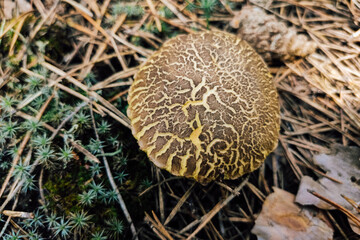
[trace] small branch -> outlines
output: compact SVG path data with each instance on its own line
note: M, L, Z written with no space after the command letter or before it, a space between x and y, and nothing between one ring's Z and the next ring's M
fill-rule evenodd
M187 240L193 239L199 231L203 229L219 211L231 201L234 197L238 195L238 193L245 185L248 181L249 177L249 175L246 179L241 182L239 186L234 189L233 193L230 195L224 200L219 202L214 206L212 210L202 217L202 220L200 224L195 230L195 231L188 236Z
M11 168L8 173L6 178L3 183L0 192L0 197L2 196L8 184L15 169L15 167L18 163L25 148L32 134L32 131L27 131L27 132L21 143L17 154L14 158L11 165ZM41 121L40 120L46 109L50 103L54 96L54 94L52 94L43 105L39 111L35 118L36 120L37 121Z
M352 213L349 210L338 204L329 199L328 199L316 192L308 189L308 192L318 198L333 206L344 213L350 219L359 227L360 227L360 219L358 218Z
M54 139L55 137L67 122L77 113L86 105L88 104L88 102L84 102L82 103L74 109L74 111L64 119L61 123L56 129L53 133L50 138L50 141Z
M22 179L14 189L13 191L12 191L8 194L6 199L0 207L0 212L2 212L3 211L5 207L9 202L21 188L25 182L25 179ZM74 116L81 108L87 104L87 101L86 104L83 103L76 108L59 126L53 133L50 138L50 141L53 140L60 130L66 123L66 122L70 120L72 116ZM29 169L29 174L31 174L39 164L40 162L40 158L37 158L32 165L30 171Z
M30 219L34 218L34 213L30 212L17 211L9 210L5 210L1 213L3 214L10 217L14 217L21 218Z
M192 192L194 187L196 184L196 182L194 182L190 187L180 199L176 205L172 210L171 212L166 219L164 223L165 226L169 223L180 209L181 207L185 202L188 198Z
M120 204L120 206L127 220L130 225L130 228L135 240L139 240L136 231L136 229L131 218L130 214L127 209L126 205L122 197L114 180L111 171L107 160L106 155L102 147L101 146L101 151L103 159L104 164L109 181L113 189L116 193ZM90 103L90 111L94 130L96 137L97 140L100 141L100 139L97 131L93 112L92 106Z
M40 196L42 203L41 203L44 207L46 204L45 196L44 194L44 190L42 186L43 186L43 177L44 169L42 166L39 178L39 190ZM48 212L47 208L44 208L44 209L46 213Z

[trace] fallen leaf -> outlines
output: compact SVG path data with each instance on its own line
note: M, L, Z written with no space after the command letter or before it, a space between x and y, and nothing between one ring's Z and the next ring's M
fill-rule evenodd
M10 19L14 18L20 14L26 12L33 10L33 9L30 3L25 0L4 0L4 11L5 19Z
M340 195L343 195L357 202L360 202L360 148L354 147L346 147L339 145L334 145L332 149L334 153L330 155L324 154L314 155L314 162L323 169L327 171L327 175L340 181L343 183L338 183L324 177L320 177L317 181L308 176L304 176L301 180L300 186L295 201L303 205L313 205L319 208L330 210L336 208L331 205L326 203L308 192L308 190L314 191L326 198L336 203L349 210L353 213L359 215L351 204ZM350 223L353 230L358 234L360 233L360 229L356 226Z
M312 239L323 240L328 240L333 238L333 230L326 222L322 213L310 208L302 207L295 203L295 195L280 189L274 187L274 192L267 197L263 204L262 210L255 222L255 225L252 230L252 233L257 235L259 240L279 240L283 239L302 240Z

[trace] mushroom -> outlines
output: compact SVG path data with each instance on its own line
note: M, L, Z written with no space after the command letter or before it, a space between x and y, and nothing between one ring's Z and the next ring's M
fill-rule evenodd
M232 34L224 32L213 32L208 31L184 35L179 35L165 42L162 47L149 58L136 75L133 83L130 88L128 100L129 104L128 115L131 121L133 135L138 141L140 148L147 153L150 160L158 167L166 170L175 175L194 179L204 185L219 178L228 179L235 179L258 168L263 162L269 153L276 149L279 132L280 122L278 96L270 73L261 57L244 41Z

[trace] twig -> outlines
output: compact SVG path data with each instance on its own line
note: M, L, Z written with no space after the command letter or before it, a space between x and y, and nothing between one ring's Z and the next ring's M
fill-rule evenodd
M332 220L332 222L339 231L340 233L344 238L344 240L349 240L342 228L340 226L334 218L330 213L329 211L325 211L325 212L327 216L327 218L328 216L331 222Z
M42 167L40 172L39 181L39 190L40 196L42 203L40 203L44 206L46 206L46 201L44 193L43 184L43 178L44 168ZM48 211L47 208L44 208L44 210L47 214Z
M5 210L1 213L7 216L12 217L23 218L30 219L34 218L34 213L30 212L16 211L9 210Z
M180 209L181 207L185 202L192 192L193 189L196 184L196 182L194 182L181 198L176 205L172 210L171 212L166 219L164 223L164 225L167 225L173 218Z
M195 237L198 232L217 214L220 210L230 202L233 198L237 196L237 194L245 185L248 181L249 177L248 175L247 178L242 181L239 186L234 189L234 193L231 193L225 200L221 201L213 207L213 209L205 215L204 214L203 219L200 224L193 233L192 233L188 236L187 240L189 240Z
M163 191L161 185L159 185L158 188L158 194L159 204L160 216L161 222L163 222L165 218L165 209L164 196ZM156 168L156 176L157 182L160 182L160 171L162 171L158 168Z
M323 196L312 190L308 189L308 192L315 196L316 197L320 199L333 206L344 213L344 214L348 216L348 218L352 220L359 228L360 226L360 219L358 218L352 213L348 210L342 206L336 203L331 200L326 198Z
M152 214L154 218L153 220L145 211L145 220L151 222L154 227L153 231L154 230L157 230L156 232L161 239L163 239L174 240L165 228L161 223L153 211L152 210ZM162 234L159 234L157 231L158 231Z
M74 78L70 76L65 72L57 67L46 62L43 62L42 65L46 68L65 78L72 83L87 93L92 97L97 100L102 104L105 106L103 108L100 104L96 106L103 111L106 111L108 114L128 128L130 128L130 122L126 115L125 115L105 99L95 92L93 91L89 91L88 87L86 86L82 83Z
M87 150L75 141L68 138L67 141L69 141L70 144L80 152L82 153L92 161L96 163L100 163L100 162L97 157L92 154ZM36 119L35 118L20 111L18 111L17 110L16 115L28 120L32 119ZM44 122L40 122L42 125L44 127L50 131L54 133L56 129ZM64 138L64 134L60 133L58 135Z
M352 205L357 212L360 213L360 204L355 201L352 199L342 194L341 193L341 197L343 197L348 203Z
M130 226L131 231L134 237L134 239L138 240L138 235L137 237L136 229L132 220L130 214L127 209L126 205L116 184L114 180L104 151L102 147L101 146L101 151L105 168L110 184L115 192L116 192L119 203L122 210ZM92 108L92 106L90 103L90 111L94 130L96 137L96 138L99 142L100 140L98 133L96 129L96 125L94 116Z
M8 203L22 187L26 180L27 179L22 179L17 185L14 189L13 191L8 194L6 199L0 207L0 212L4 210L5 207ZM63 127L66 123L68 121L72 118L68 116L59 126L53 133L50 138L50 141L57 135L61 128L62 125ZM37 158L32 165L29 171L29 174L31 174L39 164L41 160L40 158ZM79 107L83 105L82 103L81 105L76 108L73 113L69 115L73 116L83 107Z
M289 161L291 168L292 166L293 171L296 176L299 181L303 175L299 167L297 166L296 161L296 160L292 154L289 150L287 144L284 143L284 138L280 136L279 140L286 154L287 158Z
M163 181L156 184L152 185L143 191L138 195L140 197L152 189L160 185L161 185L166 182L179 179L181 177L171 177L169 178L168 178L164 180Z
M32 132L31 131L27 131L27 132L21 143L17 154L13 160L12 163L11 167L2 185L2 187L0 191L0 198L4 192L9 181L14 171L15 167L18 163L25 148L32 134ZM38 121L39 121L44 113L46 109L50 103L54 96L54 94L52 94L43 105L39 111L35 118L37 122Z
M0 233L0 239L4 233L8 225L11 220L12 217L10 215L7 220L3 226L3 227ZM11 210L14 210L17 205L19 197L19 194L15 200L14 200ZM0 213L4 212L3 211L3 209L0 209Z

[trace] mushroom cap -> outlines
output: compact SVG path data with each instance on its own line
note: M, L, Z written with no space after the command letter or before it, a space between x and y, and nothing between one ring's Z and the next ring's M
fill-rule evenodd
M232 34L224 32L211 32L208 31L185 35L179 35L165 42L162 47L151 56L138 72L129 91L129 102L128 115L131 121L133 135L138 141L140 148L147 153L150 160L157 166L170 172L175 175L192 178L204 184L221 177L225 179L235 179L258 168L263 162L269 153L276 148L279 134L280 120L278 97L270 72L261 57L244 41Z

